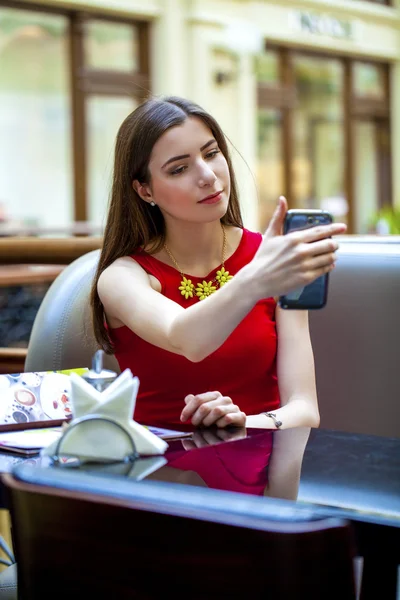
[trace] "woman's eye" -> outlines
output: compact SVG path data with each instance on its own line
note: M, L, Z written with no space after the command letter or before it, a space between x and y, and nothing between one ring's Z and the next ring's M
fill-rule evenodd
M181 166L174 169L175 170L170 171L170 175L178 175L182 173L183 173L186 168L186 166Z
M216 155L220 153L220 151L219 149L215 149L206 154L205 158L212 158L216 156Z

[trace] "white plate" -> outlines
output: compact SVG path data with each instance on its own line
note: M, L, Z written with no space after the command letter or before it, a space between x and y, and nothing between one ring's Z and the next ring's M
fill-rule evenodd
M69 399L71 386L69 376L59 373L52 373L44 375L40 389L40 399L43 412L51 419L63 419L71 415L71 405Z

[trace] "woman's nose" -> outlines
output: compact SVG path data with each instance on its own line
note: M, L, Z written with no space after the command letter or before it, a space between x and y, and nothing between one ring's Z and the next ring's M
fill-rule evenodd
M217 179L217 177L214 172L207 163L203 163L200 168L199 179L199 184L201 187L213 185Z

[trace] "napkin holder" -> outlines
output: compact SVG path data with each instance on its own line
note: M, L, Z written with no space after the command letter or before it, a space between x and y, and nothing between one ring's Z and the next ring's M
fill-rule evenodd
M94 414L90 414L74 420L64 430L57 442L51 460L61 466L78 466L85 462L93 462L105 464L112 462L121 462L125 463L134 462L139 455L132 434L120 423L113 419ZM108 448L104 453L101 447L97 450L99 440L105 436L113 438L112 449ZM88 443L88 438L92 438L91 442ZM82 435L87 439L81 440Z
M133 376L130 370L126 369L122 374L115 378L106 388L99 391L99 385L95 386L84 378L71 372L71 399L73 418L69 425L64 426L60 438L42 450L42 456L49 456L55 464L72 466L88 462L98 463L123 462L132 463L138 456L156 456L164 454L168 447L167 443L148 429L134 421L132 417L134 410L139 384L138 378Z

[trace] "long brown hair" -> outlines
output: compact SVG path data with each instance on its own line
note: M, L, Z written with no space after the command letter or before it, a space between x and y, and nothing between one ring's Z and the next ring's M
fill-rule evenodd
M92 319L95 337L101 348L108 353L113 353L113 346L105 322L105 313L97 291L97 283L102 272L118 258L132 254L140 247L147 247L152 243L152 252L156 252L163 246L165 239L165 221L158 206L153 207L141 199L132 186L134 179L144 183L150 183L149 162L153 147L162 134L172 127L180 125L189 117L199 117L211 131L228 165L231 183L230 197L227 211L220 221L224 224L243 227L235 177L225 136L216 120L199 106L185 99L177 97L149 98L133 111L123 122L119 129L116 140L112 187L107 221L104 233L101 253L91 292Z

